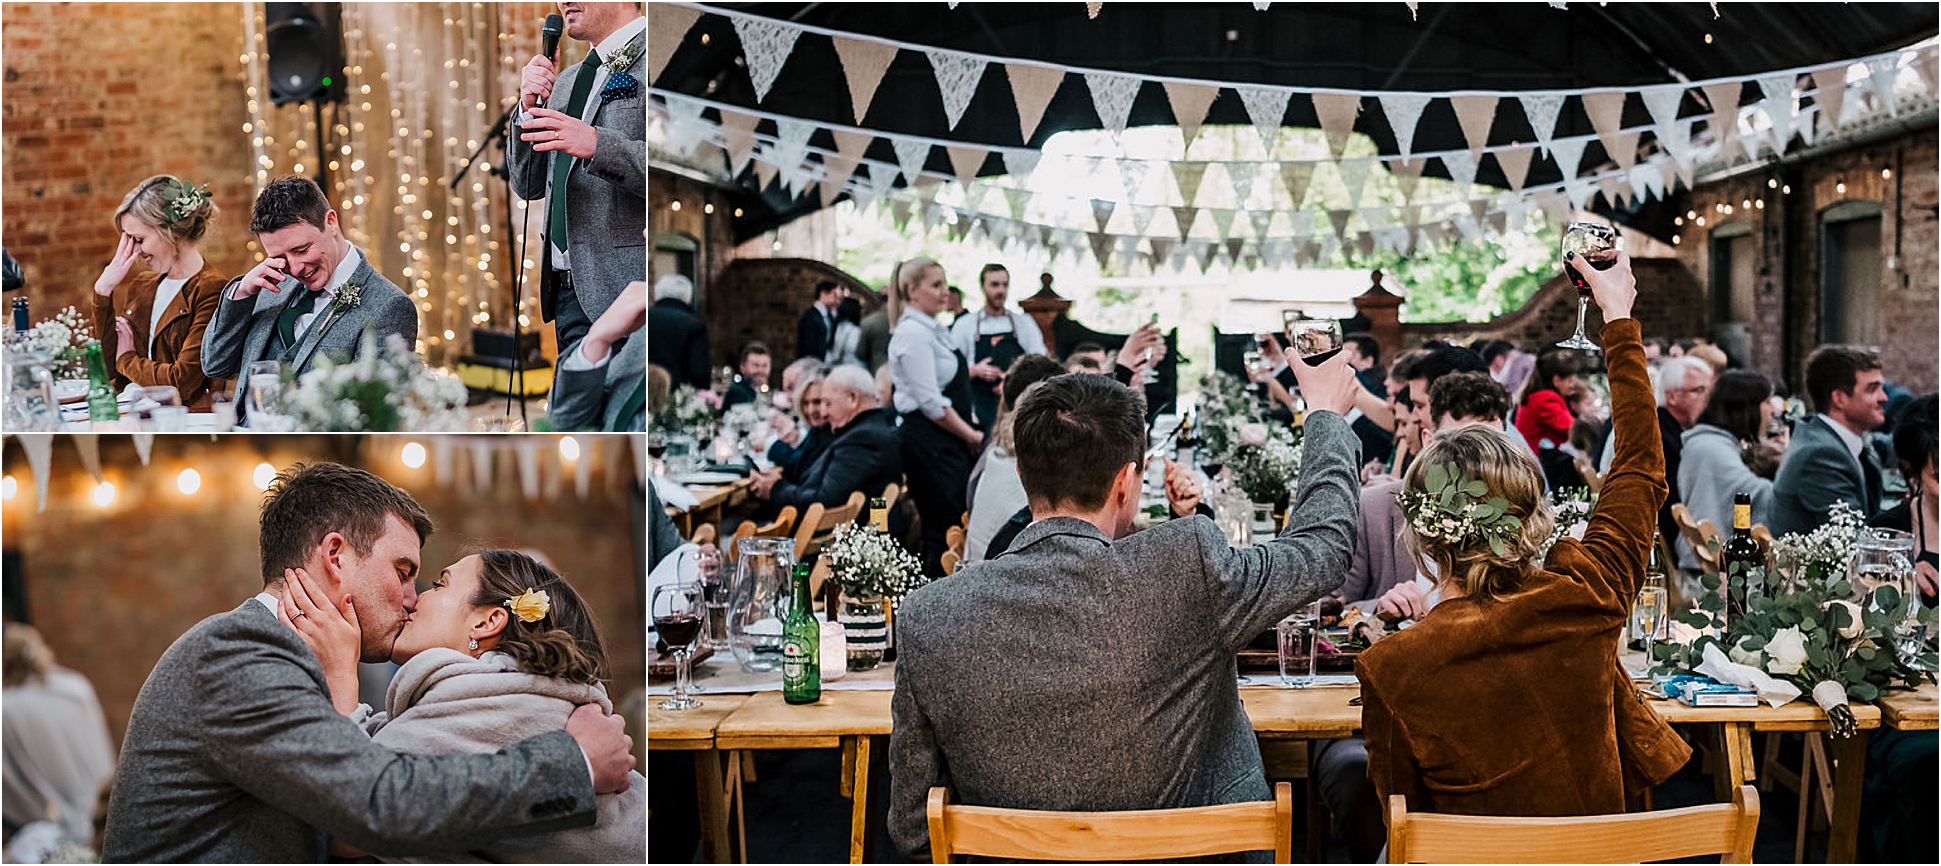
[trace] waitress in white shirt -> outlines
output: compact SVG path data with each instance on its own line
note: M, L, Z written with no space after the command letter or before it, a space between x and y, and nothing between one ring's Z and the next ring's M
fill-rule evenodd
M980 269L980 285L984 295L984 305L977 310L958 317L950 332L956 348L970 363L971 422L982 432L991 432L997 414L999 389L1005 372L1016 359L1026 354L1047 354L1042 334L1035 321L1025 315L1005 309L1009 285L1009 271L1001 264L991 263Z
M227 381L205 377L200 353L207 327L217 308L228 277L206 263L197 246L219 214L206 185L197 188L171 175L158 175L143 180L126 196L112 218L120 236L114 256L95 284L92 310L93 334L101 341L117 390L130 384L176 387L184 406L196 412L209 409L211 390L223 390ZM147 269L129 281L134 264L138 259Z
M902 454L911 493L923 522L923 561L926 574L939 577L947 530L959 522L966 507L966 485L974 454L982 447L983 435L969 423L971 405L969 364L953 343L949 331L934 318L948 305L948 289L942 267L930 258L901 262L894 272L887 312L894 326L888 352L896 411L901 415Z

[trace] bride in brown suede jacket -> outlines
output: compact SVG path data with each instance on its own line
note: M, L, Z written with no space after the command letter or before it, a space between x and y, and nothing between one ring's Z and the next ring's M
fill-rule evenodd
M1408 797L1410 811L1507 816L1565 816L1624 812L1627 792L1663 782L1689 759L1690 749L1637 693L1616 655L1631 604L1639 590L1658 509L1665 495L1664 460L1638 322L1630 317L1636 291L1628 256L1619 252L1611 269L1601 271L1567 260L1589 283L1606 322L1602 334L1610 381L1616 456L1581 541L1564 538L1537 564L1537 553L1554 526L1538 465L1499 431L1474 427L1436 438L1410 467L1402 487L1409 545L1440 577L1444 600L1417 624L1370 647L1358 660L1369 775L1382 804L1396 792ZM1444 519L1468 503L1481 507L1466 520ZM1490 508L1500 497L1506 516Z

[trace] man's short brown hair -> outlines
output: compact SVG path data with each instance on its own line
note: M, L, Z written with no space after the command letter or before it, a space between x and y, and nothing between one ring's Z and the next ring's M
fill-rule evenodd
M283 229L301 222L306 222L321 230L325 227L326 216L330 209L328 199L318 185L310 178L297 176L284 176L269 182L257 196L253 204L250 231L258 235Z
M302 567L308 554L331 532L341 533L358 553L367 555L384 532L387 515L393 514L416 530L421 545L435 529L426 512L407 493L367 471L325 462L310 464L297 463L279 472L265 493L260 519L259 548L265 587L282 582L284 569Z
M1860 372L1882 369L1877 352L1862 347L1845 345L1825 345L1814 350L1807 360L1805 372L1806 389L1816 411L1824 413L1831 411L1831 394L1836 391L1851 393L1855 386Z
M1103 507L1114 479L1124 466L1141 462L1146 443L1145 404L1141 394L1104 375L1069 374L1043 380L1019 399L1012 421L1020 480L1030 500L1055 507L1068 504L1084 511Z
M1445 417L1492 421L1502 421L1510 410L1510 398L1506 389L1485 373L1473 372L1449 373L1435 380L1429 389L1432 420L1439 425Z

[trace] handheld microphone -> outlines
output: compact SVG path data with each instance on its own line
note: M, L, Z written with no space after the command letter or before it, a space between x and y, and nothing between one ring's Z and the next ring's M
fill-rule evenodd
M563 17L558 14L549 14L546 18L542 29L543 37L543 55L548 59L556 62L557 58L556 54L559 41L563 31Z

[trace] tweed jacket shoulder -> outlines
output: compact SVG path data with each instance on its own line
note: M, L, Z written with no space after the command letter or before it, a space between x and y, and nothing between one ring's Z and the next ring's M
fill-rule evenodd
M563 363L549 396L549 415L557 429L565 431L598 430L644 430L644 408L625 420L618 417L630 395L637 393L644 376L647 334L644 327L611 348L607 363L589 370L565 370Z
M290 360L298 376L312 368L318 355L344 360L354 359L359 355L362 333L367 324L375 328L378 351L383 351L388 334L401 336L407 349L415 350L419 324L417 307L402 290L374 269L362 250L354 250L362 261L346 285L362 286L356 306L339 311L321 311L299 337ZM279 316L292 301L290 293L262 291L252 297L220 301L209 324L203 348L205 372L223 378L236 378L250 361L271 360L269 352ZM225 298L242 277L236 277L220 293Z
M1000 555L927 585L907 596L897 613L899 656L890 748L890 831L900 850L913 857L927 848L925 800L931 785L948 786L958 803L1047 810L1152 809L1271 799L1254 734L1237 694L1235 654L1239 648L1296 609L1337 588L1348 562L1357 511L1359 441L1341 416L1319 411L1308 418L1299 487L1285 531L1269 542L1233 549L1212 520L1199 516L1173 520L1112 542L1090 523L1067 517L1034 522Z
M321 667L307 645L261 603L253 598L229 612L207 618L176 640L158 661L139 693L128 724L108 812L103 858L107 862L323 862L327 834L377 854L404 855L464 849L486 840L592 825L596 818L595 799L583 755L571 736L559 730L524 740L491 754L435 756L399 755L376 743L332 706Z
M646 217L646 65L643 33L630 42L636 56L627 71L643 83L634 95L601 102L598 92L588 94L589 104L600 104L591 123L598 136L593 158L575 160L566 182L568 253L573 265L573 289L589 322L597 320L630 281L645 279L646 267L644 230ZM563 157L563 152L534 150L536 143L522 140L523 128L515 121L509 134L508 164L516 194L528 201L551 195L552 160ZM578 63L559 71L547 107L564 112L578 76L597 72ZM543 225L546 211L540 210L538 219ZM562 356L572 347L560 346Z
M1369 775L1382 802L1396 792L1409 796L1411 809L1446 813L1555 816L1623 812L1626 787L1663 781L1689 758L1689 748L1637 694L1615 655L1643 571L1659 505L1665 494L1662 449L1637 320L1623 319L1605 325L1602 338L1609 361L1617 456L1582 539L1558 541L1541 571L1502 599L1467 596L1444 600L1414 626L1381 641L1358 658Z
M1878 509L1867 507L1862 467L1826 420L1816 415L1797 425L1773 483L1773 502L1770 529L1775 535L1810 531L1825 521L1835 501L1846 501L1865 517L1871 517Z
M207 375L202 365L202 348L208 323L213 316L227 279L207 263L202 269L191 276L165 308L155 328L151 348L150 329L154 305L163 275L149 270L115 290L111 298L93 295L93 332L100 339L118 390L133 382L146 386L175 386L185 407L200 411L210 407L210 390L222 390L227 382ZM114 322L117 315L128 318L135 347L133 353L121 354Z

